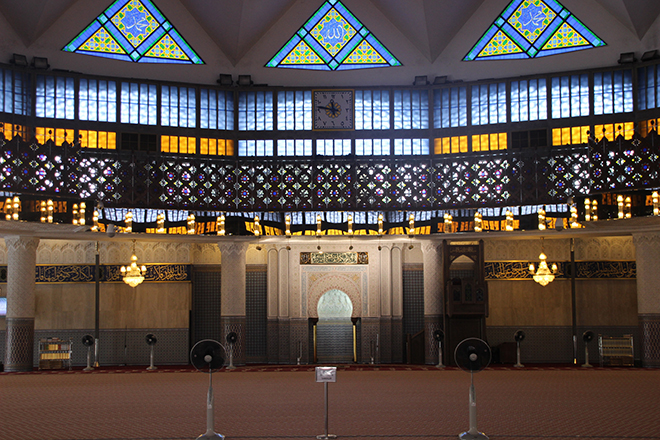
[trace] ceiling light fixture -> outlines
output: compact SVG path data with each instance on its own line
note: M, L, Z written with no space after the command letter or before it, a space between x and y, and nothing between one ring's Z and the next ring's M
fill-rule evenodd
M143 266L138 267L137 262L137 257L135 253L135 239L132 242L132 251L131 262L129 266L123 266L120 268L123 277L123 281L130 286L134 288L136 287L144 281L146 273L146 266L142 265Z

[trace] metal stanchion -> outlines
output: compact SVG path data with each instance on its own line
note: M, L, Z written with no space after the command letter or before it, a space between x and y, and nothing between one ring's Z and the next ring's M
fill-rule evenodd
M324 433L326 434L315 436L319 440L323 440L336 439L338 436L332 434L328 434L329 417L328 414L328 383L332 382L336 382L336 367L316 367L315 371L316 373L316 382L320 382L324 383L325 414L325 428Z

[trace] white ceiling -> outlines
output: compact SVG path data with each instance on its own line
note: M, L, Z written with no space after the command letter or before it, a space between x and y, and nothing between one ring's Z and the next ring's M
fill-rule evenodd
M345 4L405 66L395 68L362 70L358 72L313 72L263 68L265 64L321 4L324 0L153 0L156 4L203 59L206 66L149 66L61 52L61 48L71 40L110 4L113 0L0 0L0 61L7 62L14 52L48 57L53 68L91 73L208 83L216 78L218 73L251 74L255 82L275 85L406 84L416 75L447 75L456 79L474 79L580 68L615 65L620 52L636 51L639 57L643 51L660 47L660 0L562 0L563 4L607 43L607 47L533 60L461 62L462 58L510 0L343 0Z

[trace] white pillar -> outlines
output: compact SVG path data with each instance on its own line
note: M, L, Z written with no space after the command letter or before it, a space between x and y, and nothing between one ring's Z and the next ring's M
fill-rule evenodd
M223 334L221 344L226 345L226 335L231 332L235 332L238 338L233 348L233 359L235 364L245 364L245 344L246 300L246 254L249 243L241 242L228 243L218 244L221 254L221 318Z
M35 278L36 256L39 239L35 237L10 236L5 238L8 253L7 288L6 343L4 365L5 371L31 371L33 367L35 304Z
M640 342L642 362L643 367L660 367L660 272L657 267L660 260L660 233L644 233L642 234L633 234L633 241L635 246L636 258L637 294L639 320L641 341Z
M442 318L444 312L443 297L443 282L444 276L443 265L442 248L440 243L434 240L426 240L422 242L423 260L424 282L424 303L425 337L425 359L427 364L437 364L438 360L438 346L433 337L435 330L441 328Z

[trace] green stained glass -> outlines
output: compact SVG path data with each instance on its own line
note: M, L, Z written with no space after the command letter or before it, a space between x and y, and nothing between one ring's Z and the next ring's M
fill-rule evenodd
M158 24L154 18L142 4L139 0L131 0L118 12L110 20L116 27L128 40L135 49L148 37L153 33L158 26Z
M500 30L487 44L479 55L480 56L489 56L494 54L498 54L521 53L522 49L517 45L507 36Z
M540 35L549 25L557 15L544 3L540 0L531 1L525 0L520 5L507 21L531 43L537 40Z
M101 28L95 33L84 43L80 46L82 50L104 53L104 52L111 53L125 54L126 52L119 45L107 32L104 28Z
M567 9L556 0L512 0L465 57L464 61L494 59L513 59L532 58L557 54L573 51L605 46L605 42L597 36L581 22Z
M282 62L282 64L294 65L299 64L324 64L324 61L302 40L287 56Z
M180 47L171 37L170 35L166 34L144 55L148 57L167 58L171 58L183 60L190 60L186 54Z
M278 52L266 65L266 67L294 68L318 70L341 70L366 68L400 66L401 64L359 20L338 0L326 0L321 6Z
M543 49L553 49L565 47L588 46L589 42L572 27L568 23L564 23L561 27L544 46Z
M348 23L344 19L335 9L331 9L313 29L310 33L330 54L334 56L349 42L356 32L354 28Z
M105 10L86 28L68 44L63 49L64 51L134 62L205 64L202 60L181 36L151 0L117 0Z
M386 61L367 41L363 41L347 58L345 62L348 63L360 64L361 63L385 63Z

